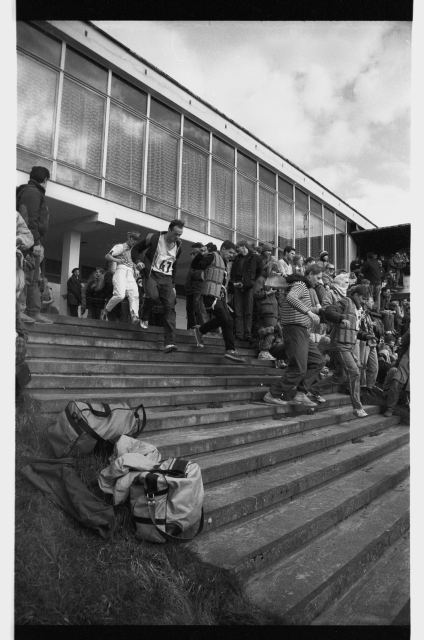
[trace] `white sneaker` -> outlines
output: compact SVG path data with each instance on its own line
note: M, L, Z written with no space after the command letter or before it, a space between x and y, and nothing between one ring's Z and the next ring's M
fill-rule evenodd
M273 361L276 360L270 353L269 351L260 351L259 355L258 356L258 360L269 360Z
M132 310L131 315L131 323L133 324L137 324L139 321L139 319L137 315Z
M224 355L226 358L236 362L242 362L244 363L245 361L236 351L228 350Z
M289 404L307 406L311 407L315 407L318 405L317 404L311 401L304 393L299 392L298 391L296 395L292 400L288 400Z
M359 410L354 410L354 415L360 418L363 418L368 416L364 409L357 409Z
M179 350L178 349L177 346L172 344L170 344L165 346L164 351L166 353L168 353Z
M282 398L275 397L270 394L270 392L267 392L263 399L263 401L269 404L273 404L281 406L287 406L288 402L283 400Z
M147 320L140 320L140 328L144 330L147 330L149 325Z

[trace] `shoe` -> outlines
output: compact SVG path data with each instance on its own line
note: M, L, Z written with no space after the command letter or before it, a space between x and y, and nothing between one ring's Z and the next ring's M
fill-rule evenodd
M258 356L258 360L269 360L273 361L277 359L271 355L269 351L260 351L259 355Z
M364 409L353 410L354 415L360 418L363 418L368 416Z
M243 341L243 337L241 336L236 335L235 338L235 339L239 341Z
M320 395L315 395L311 393L309 394L314 402L319 403L321 404L326 402L326 400Z
M263 399L264 402L281 406L287 406L288 402L284 400L281 398L275 397L270 394L270 392L267 392Z
M30 324L28 323L33 323L35 322L34 318L33 318L29 316L23 312L21 312L20 315L20 319L24 322Z
M139 320L138 316L136 315L134 311L132 311L131 314L131 323L134 324L138 324Z
M102 309L100 315L100 320L104 321L108 321L108 311L107 313L106 309Z
M236 362L243 362L244 364L245 360L239 355L238 355L236 351L230 350L223 355L225 356L226 358Z
M170 344L165 346L164 351L165 353L169 353L175 351L179 350L178 349L176 345Z
M33 320L35 323L46 324L53 324L53 321L48 319L40 314L36 315L38 316L34 316Z
M200 331L200 325L197 325L193 327L193 329L194 335L198 346L203 348L204 346L203 335Z
M395 411L391 408L389 408L384 412L383 416L386 417L392 417L394 412Z
M287 366L286 362L282 359L275 359L275 367L279 369L286 368Z
M316 407L318 405L317 404L311 401L304 393L298 392L295 397L291 400L288 401L289 404L294 405L299 405L312 407Z
M140 320L140 328L144 330L147 330L149 325L147 320Z

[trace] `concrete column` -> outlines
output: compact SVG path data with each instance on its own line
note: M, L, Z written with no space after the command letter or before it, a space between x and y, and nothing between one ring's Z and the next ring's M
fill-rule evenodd
M67 281L72 274L71 273L73 268L79 267L80 249L81 232L73 230L69 230L65 232L63 240L62 257L61 280L60 290L59 311L61 315L69 315L67 301L61 296L67 293Z

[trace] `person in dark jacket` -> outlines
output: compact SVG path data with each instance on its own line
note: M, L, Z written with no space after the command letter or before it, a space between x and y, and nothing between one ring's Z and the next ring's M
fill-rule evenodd
M187 329L193 329L195 325L200 326L209 319L204 308L203 302L201 298L201 289L203 281L203 271L193 269L190 265L184 286L186 297ZM208 251L206 246L201 243L195 243L192 247L191 256L193 261L194 257L199 254L205 255Z
M38 282L40 275L40 265L43 255L43 249L41 241L47 231L48 226L49 214L45 196L47 184L51 174L47 168L35 165L30 172L30 179L27 185L21 185L17 190L16 204L17 210L21 215L33 236L34 244L32 248L28 250L25 263L25 286L19 297L21 314L21 321L28 323L35 323L52 324L51 320L41 315L41 302Z
M400 391L404 388L408 394L410 390L410 359L409 355L410 347L410 329L402 336L402 349L399 355L399 364L397 370L391 379L387 395L385 417L390 417L394 414L394 409L399 399Z
M350 290L350 297L342 295L331 304L324 306L324 319L334 324L329 336L331 340L329 350L336 352L336 369L331 377L326 379L324 383L341 384L347 380L349 387L352 405L356 416L362 418L368 415L363 408L360 397L360 373L354 353L357 339L364 340L370 340L375 336L360 331L360 321L362 313L362 305L366 304L369 298L367 289L360 284Z
M369 252L367 254L367 260L361 268L361 272L365 278L370 281L370 285L371 294L375 303L377 303L377 312L380 308L380 299L381 285L382 279L380 267L378 260L374 257L375 253Z
M235 327L236 339L250 341L252 340L253 288L255 281L260 275L262 268L262 260L260 256L253 253L247 241L242 240L237 243L237 255L232 263L229 287L229 291L233 293L233 302L235 318Z
M81 304L82 298L81 283L79 278L80 272L78 268L74 268L72 271L72 276L68 279L67 284L67 301L70 311L70 315L73 317L78 317L78 308Z
M175 283L177 268L177 262L181 254L182 244L181 237L184 227L184 221L177 219L170 222L167 231L151 233L133 246L131 256L138 270L143 273L144 298L143 315L140 321L140 327L144 330L148 329L148 323L151 312L155 304L160 300L164 311L164 325L165 354L179 349L175 346L176 324L176 314L175 310L176 296Z

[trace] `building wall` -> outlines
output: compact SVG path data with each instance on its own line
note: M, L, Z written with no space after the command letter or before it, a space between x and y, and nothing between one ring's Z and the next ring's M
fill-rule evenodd
M319 187L310 180L302 186L292 176L297 172L287 163L278 163L270 152L253 154L245 149L256 140L238 132L217 133L217 115L199 118L199 105L180 107L182 90L174 91L175 104L170 104L170 82L161 77L153 89L141 81L143 67L131 58L133 76L123 69L130 56L117 56L118 47L84 23L59 23L51 20L50 34L32 24L18 22L18 120L17 169L26 172L35 164L49 167L52 181L120 205L130 213L138 212L166 220L183 218L187 228L217 240L225 239L270 242L280 256L286 244L294 244L298 253L317 256L321 249L326 248L337 268L345 268L348 262L347 247L346 205L334 206L336 197L322 191L326 199L318 197ZM83 38L81 25L90 30L92 52L77 39Z

